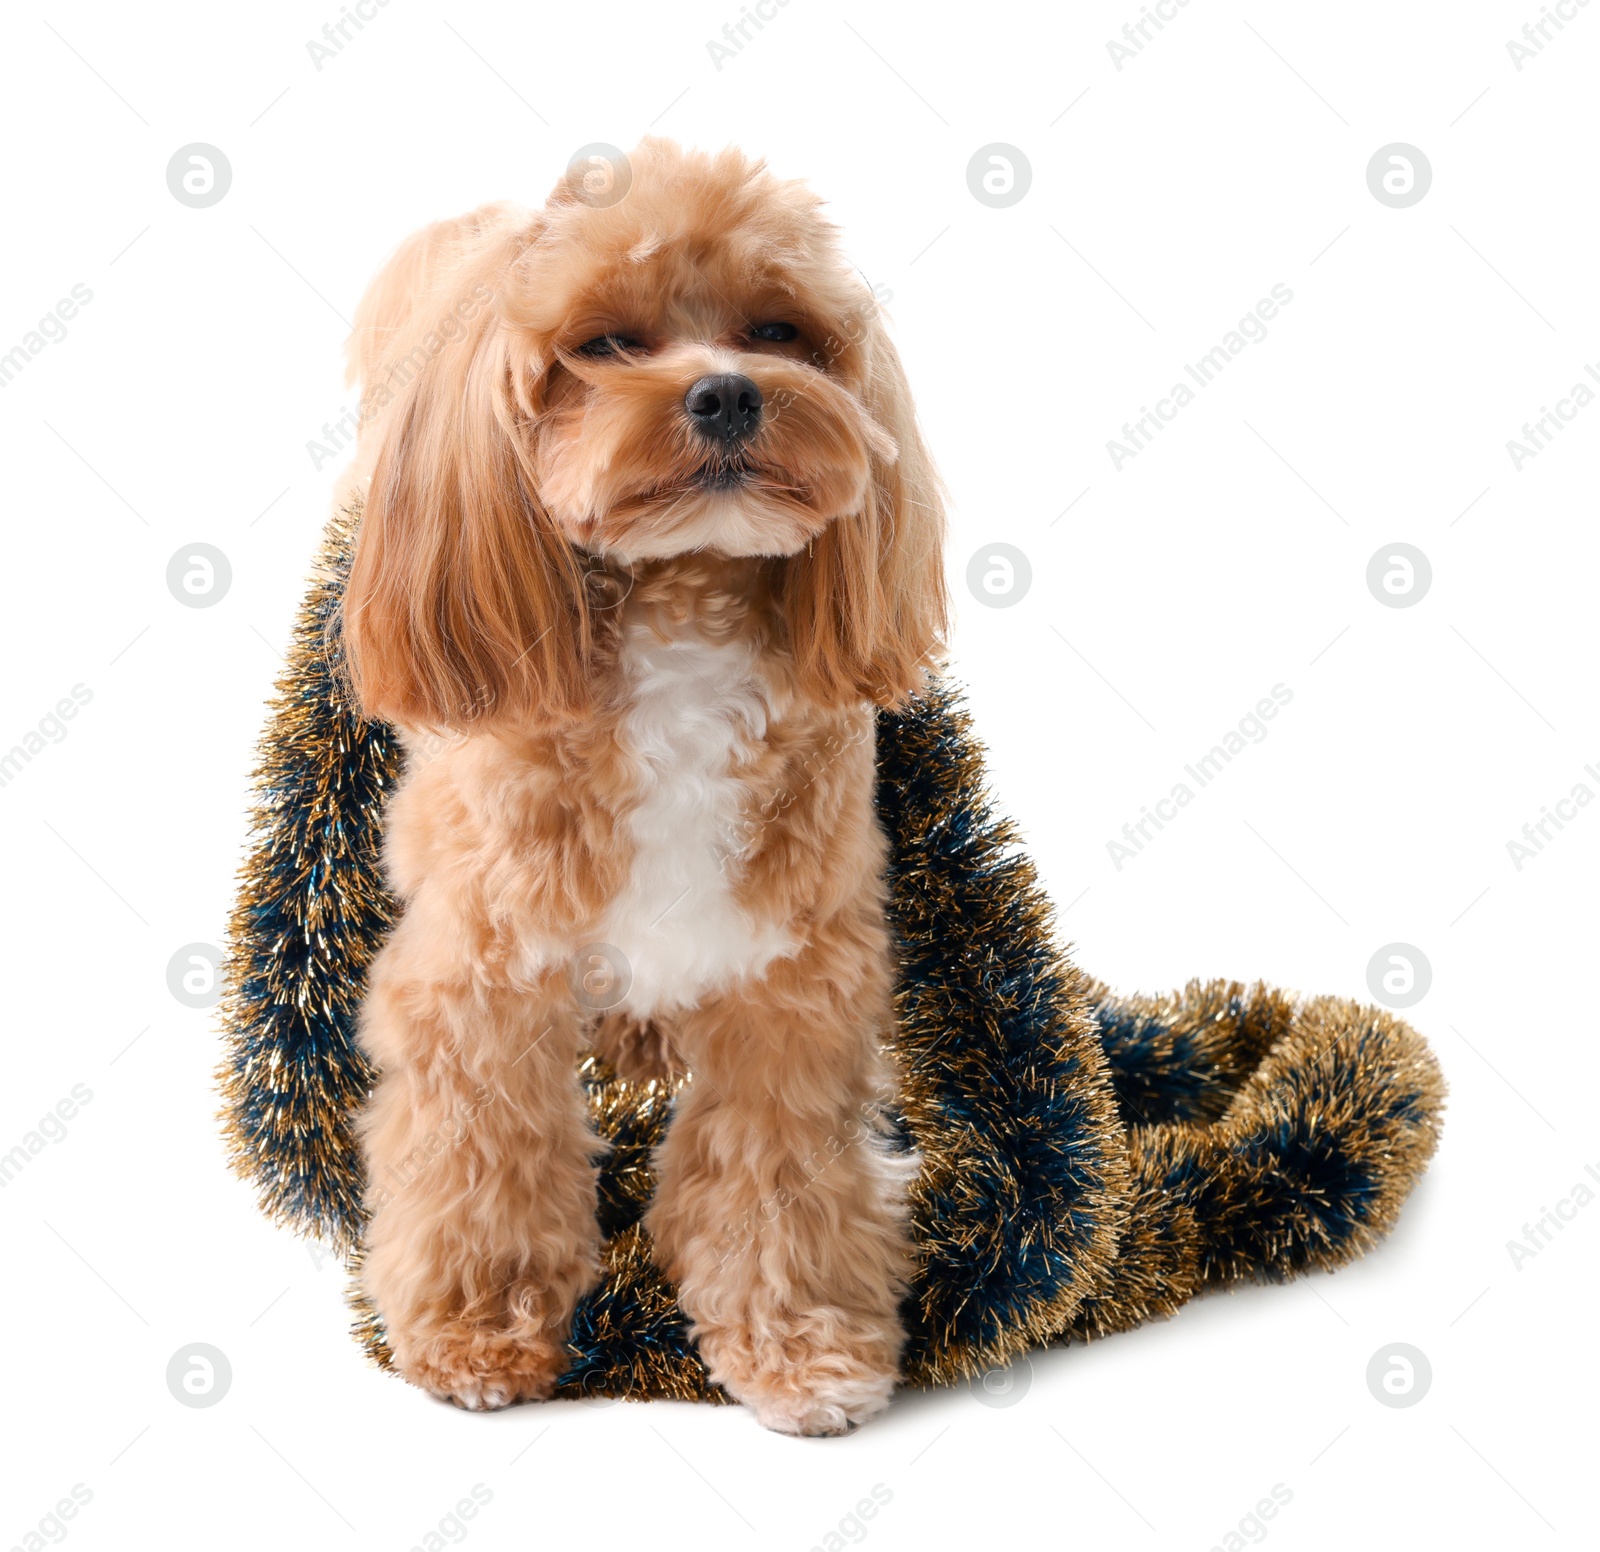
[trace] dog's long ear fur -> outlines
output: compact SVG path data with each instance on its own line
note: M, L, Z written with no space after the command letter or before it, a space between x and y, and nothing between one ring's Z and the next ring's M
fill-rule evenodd
M405 238L369 284L357 307L353 328L345 346L347 386L359 382L367 394L378 392L394 364L397 350L405 347L406 337L429 298L444 294L443 307L449 309L455 300L448 295L473 257L497 233L530 226L533 218L526 209L508 201L486 204L459 217L436 221Z
M454 729L557 720L579 713L587 705L587 665L591 638L578 559L538 503L528 464L526 429L533 415L534 370L516 330L504 321L495 291L514 280L518 258L533 235L533 225L486 211L420 235L400 250L373 286L373 307L362 306L354 363L375 376L364 383L364 408L379 439L356 552L342 607L342 642L348 680L365 715L418 728ZM400 314L409 287L410 312Z
M865 406L895 446L872 453L870 481L861 512L833 520L808 549L786 562L779 594L787 621L789 643L804 687L823 701L868 700L883 706L896 706L917 690L941 643L947 626L948 604L943 562L945 523L942 487L920 433L903 366L876 313L868 316L860 346L865 356Z

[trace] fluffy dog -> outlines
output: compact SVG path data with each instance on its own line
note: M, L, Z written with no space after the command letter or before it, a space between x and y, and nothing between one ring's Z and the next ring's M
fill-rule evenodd
M405 911L372 967L360 1038L382 1076L362 1122L371 1215L363 1275L402 1373L434 1394L477 1409L546 1396L563 1370L574 1304L599 1280L595 1153L574 1063L588 1040L641 1075L671 1057L689 1072L659 1157L648 1229L713 1379L781 1432L840 1433L885 1406L895 1381L909 1253L903 1194L910 1158L892 1148L879 1114L889 1081L880 1041L892 1014L882 837L873 810L873 707L897 704L920 685L945 628L941 497L893 346L814 196L733 151L707 156L650 139L608 187L571 170L538 213L500 204L426 229L398 251L362 302L351 347L365 423L354 479L366 511L340 622L349 683L364 713L400 728L409 763L387 809L385 866Z

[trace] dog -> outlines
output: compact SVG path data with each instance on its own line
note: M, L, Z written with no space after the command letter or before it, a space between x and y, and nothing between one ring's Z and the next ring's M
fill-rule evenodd
M432 1394L474 1410L547 1397L564 1370L574 1306L602 1277L595 1162L599 1154L575 1068L587 1045L637 1079L682 1076L645 1225L711 1378L773 1430L804 1435L844 1433L889 1404L905 1337L900 1310L912 1262L906 1199L916 1160L888 1132L894 947L885 920L886 845L874 812L874 708L904 704L938 660L947 625L942 493L879 309L812 193L735 150L704 154L651 138L606 177L570 168L540 211L500 203L425 229L398 250L360 303L349 358L363 389L360 444L347 492L364 510L337 631L347 685L363 715L397 727L408 763L386 809L384 866L403 911L371 967L358 1030L379 1078L360 1122L370 1218L361 1276L402 1374Z

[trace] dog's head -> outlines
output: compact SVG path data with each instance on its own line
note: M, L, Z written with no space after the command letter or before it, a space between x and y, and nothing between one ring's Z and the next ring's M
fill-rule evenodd
M595 631L586 573L696 551L771 558L769 583L782 643L807 694L894 704L914 688L943 628L942 503L897 359L870 289L842 257L816 197L733 151L707 156L648 139L625 164L573 167L538 214L498 205L427 230L401 249L364 299L352 344L352 370L362 377L372 475L342 622L352 681L367 715L419 726L551 719L586 708Z

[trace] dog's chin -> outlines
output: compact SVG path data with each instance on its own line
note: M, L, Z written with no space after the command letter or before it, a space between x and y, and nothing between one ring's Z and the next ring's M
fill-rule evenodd
M729 557L783 557L802 551L831 520L791 493L777 494L763 489L747 472L729 467L706 471L676 491L655 496L607 514L583 540L588 547L626 562L660 559L708 550Z

